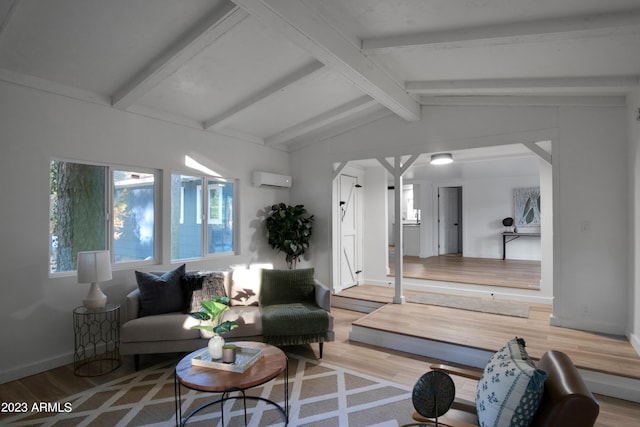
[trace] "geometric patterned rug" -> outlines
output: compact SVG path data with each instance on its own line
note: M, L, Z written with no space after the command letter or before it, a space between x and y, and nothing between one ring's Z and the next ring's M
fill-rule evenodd
M334 426L364 426L389 427L412 423L411 415L414 411L411 398L412 388L289 353L289 426L329 427ZM148 368L66 398L58 404L61 412L34 414L30 413L3 419L1 424L13 426L41 426L70 427L82 426L101 427L130 426L163 427L175 426L174 377L174 364L165 363ZM264 401L247 400L247 426L283 426L284 422L280 413ZM260 396L284 405L284 376L280 375L273 381L246 391L248 396ZM181 404L183 416L204 403L218 398L221 394L209 394L183 388ZM220 405L216 404L199 412L190 419L186 426L221 426ZM225 426L244 426L244 412L241 400L230 400L225 402Z

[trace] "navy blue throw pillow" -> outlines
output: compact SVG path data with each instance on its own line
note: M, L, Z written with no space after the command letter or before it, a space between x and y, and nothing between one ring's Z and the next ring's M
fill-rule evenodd
M184 311L185 305L185 300L183 288L181 285L182 278L185 274L185 264L160 276L149 273L135 271L138 287L140 291L140 315L144 316Z

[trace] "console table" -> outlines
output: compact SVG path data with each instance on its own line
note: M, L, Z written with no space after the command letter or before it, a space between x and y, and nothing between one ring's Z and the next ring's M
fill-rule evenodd
M521 237L540 237L542 233L529 233L509 232L502 232L503 248L503 260L507 259L506 258L506 244Z

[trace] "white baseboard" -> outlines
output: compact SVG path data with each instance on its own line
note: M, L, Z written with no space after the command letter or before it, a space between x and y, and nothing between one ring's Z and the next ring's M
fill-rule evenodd
M638 354L639 356L640 354L640 337L637 336L639 335L633 334L628 334L628 338L632 346Z
M12 381L43 372L48 370L57 368L73 362L73 353L69 353L47 359L34 363L26 365L22 365L6 370L0 372L0 384Z

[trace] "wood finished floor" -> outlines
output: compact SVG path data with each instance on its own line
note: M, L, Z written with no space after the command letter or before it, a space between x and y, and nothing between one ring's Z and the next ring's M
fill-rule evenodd
M550 349L556 349L567 353L578 367L594 371L614 374L636 379L640 379L640 357L625 337L608 335L551 326L549 320L551 311L549 306L541 304L530 304L529 318L522 318L455 309L422 304L391 304L395 288L370 285L360 285L337 294L342 297L368 300L388 304L374 312L357 320L354 324L372 329L399 332L410 336L457 344L493 352L497 350L515 335L526 339L528 351L533 358L540 358L544 352ZM407 298L419 292L408 290L404 292Z
M403 277L416 279L475 284L527 289L539 289L541 277L541 261L477 258L458 256L443 255L424 258L409 256L403 257ZM395 258L391 255L389 259L390 271L390 277L395 275Z
M352 323L363 317L362 313L334 308L332 312L335 318L334 327L337 341L325 344L323 362L392 381L412 387L420 376L427 372L430 364L437 361L423 357L361 344L350 342L349 337ZM0 401L55 402L68 396L127 375L134 372L132 357L123 357L123 365L114 372L100 377L88 378L77 377L73 373L73 365L68 365L15 381L0 385ZM640 418L640 405L622 400L597 395L601 406L599 418L596 423L596 427L628 427L637 426ZM472 400L475 395L475 382L468 380L456 378L456 394L463 399ZM144 356L141 361L143 368L168 359L179 361L179 355L168 354ZM310 358L316 358L318 345L290 347L286 349ZM0 414L0 425L4 425L2 421L4 414Z

